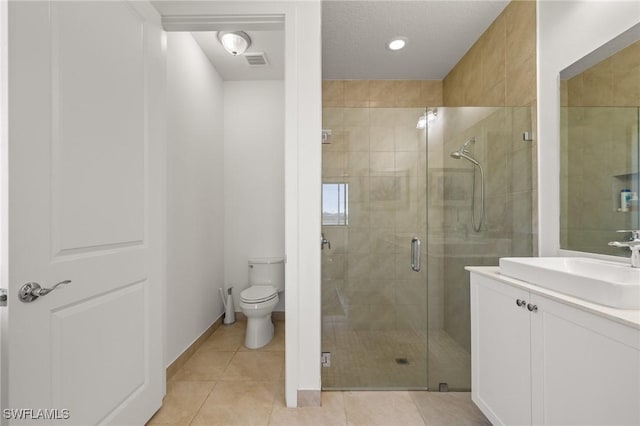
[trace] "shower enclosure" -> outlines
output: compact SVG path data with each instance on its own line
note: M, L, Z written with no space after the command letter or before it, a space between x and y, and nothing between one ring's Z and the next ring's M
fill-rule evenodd
M531 256L534 243L532 237L533 159L534 145L521 136L532 128L530 107L440 107L436 108L323 108L323 128L331 131L323 147L323 196L322 229L325 241L322 252L322 349L328 359L321 371L323 389L397 389L470 390L469 278L464 265L497 265L499 256ZM480 220L481 205L485 213Z

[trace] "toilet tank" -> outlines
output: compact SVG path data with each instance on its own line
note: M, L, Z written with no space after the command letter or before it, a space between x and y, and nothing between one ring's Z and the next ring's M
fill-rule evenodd
M278 292L284 291L285 282L284 281L284 258L257 258L249 259L248 265L249 267L249 285L270 285L277 288Z

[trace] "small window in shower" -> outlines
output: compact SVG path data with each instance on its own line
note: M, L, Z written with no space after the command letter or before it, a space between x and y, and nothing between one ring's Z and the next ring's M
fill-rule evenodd
M335 225L344 226L348 224L348 183L324 183L322 190L322 225Z

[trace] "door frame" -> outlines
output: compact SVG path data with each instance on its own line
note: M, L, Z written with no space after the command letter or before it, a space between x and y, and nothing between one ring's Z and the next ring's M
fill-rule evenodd
M321 89L322 85L321 64L321 0L256 2L249 1L191 2L183 6L176 2L176 13L171 17L184 23L183 31L197 29L192 25L201 25L209 19L210 23L221 17L232 19L244 16L267 15L279 15L284 18L285 38L285 237L286 274L285 311L286 315L285 388L286 406L291 407L302 405L320 405L321 374L320 369L321 334L320 249L318 242L321 229L320 211L321 187ZM7 259L8 231L8 128L8 42L8 1L0 1L0 288L8 288ZM6 361L6 344L0 344L0 377L7 377L8 368ZM5 379L0 386L0 405L6 406L8 389ZM0 337L8 321L8 309L0 309ZM162 325L163 340L166 326Z
M0 1L0 288L8 289L8 192L8 71L8 1ZM7 357L8 345L4 343L3 336L7 336L8 308L0 308L0 407L8 407L8 366L6 361ZM9 422L0 414L0 425L5 425Z
M287 407L320 405L321 387L320 355L321 349L321 263L319 239L321 232L321 133L322 100L321 49L321 7L320 0L286 1L232 1L192 2L182 5L177 2L162 16L163 28L169 31L253 30L284 28L285 34L285 257L285 338L285 398Z

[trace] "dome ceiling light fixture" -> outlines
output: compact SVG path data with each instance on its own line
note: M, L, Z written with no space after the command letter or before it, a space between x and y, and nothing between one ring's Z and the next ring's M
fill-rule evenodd
M242 31L220 31L217 36L219 41L226 51L235 56L242 55L247 49L251 44L251 39L248 34Z
M397 51L403 49L406 45L408 41L409 40L405 37L401 36L396 36L391 39L386 45L387 49L391 51Z

